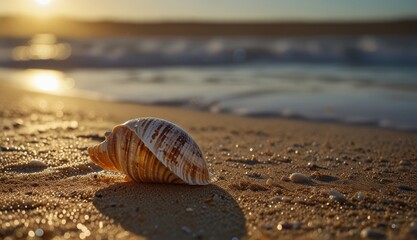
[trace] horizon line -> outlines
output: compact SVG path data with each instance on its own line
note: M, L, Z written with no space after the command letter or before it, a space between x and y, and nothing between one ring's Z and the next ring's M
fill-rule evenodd
M417 16L386 17L382 18L356 19L289 19L285 20L281 19L265 19L261 20L245 19L236 20L226 19L182 19L178 20L172 19L148 20L132 20L117 18L118 19L104 18L98 18L94 19L90 18L75 18L67 16L53 16L47 17L31 16L23 14L15 15L0 15L0 18L18 19L27 18L25 19L48 20L55 19L82 22L100 23L101 22L136 24L163 24L178 23L217 24L215 23L224 24L281 24L318 24L322 23L331 24L344 24L367 23L401 22L412 21L417 21Z

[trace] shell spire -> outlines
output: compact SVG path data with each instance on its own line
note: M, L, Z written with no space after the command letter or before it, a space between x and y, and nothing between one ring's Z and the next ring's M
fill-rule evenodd
M118 171L126 174L132 179L137 182L174 183L184 183L192 185L206 185L211 183L207 166L200 149L194 140L183 130L178 126L172 123L162 119L152 118L139 118L125 122L124 124L115 126L111 132L106 135L106 140L98 145L88 148L88 153L93 162L100 166L104 169Z

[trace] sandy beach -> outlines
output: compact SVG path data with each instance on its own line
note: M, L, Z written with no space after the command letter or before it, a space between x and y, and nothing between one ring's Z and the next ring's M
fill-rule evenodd
M42 94L0 85L0 239L42 238L47 239L300 239L417 239L417 134L364 127L268 118L248 118L165 107L98 101ZM129 119L149 116L162 118L178 124L190 134L201 147L213 177L213 184L206 186L155 184L139 184L127 181L123 175L102 170L89 159L86 148L104 140L104 132Z

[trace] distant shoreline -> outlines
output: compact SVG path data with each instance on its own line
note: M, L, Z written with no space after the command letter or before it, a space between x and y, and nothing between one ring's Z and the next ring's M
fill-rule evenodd
M142 23L99 21L101 22L79 21L59 18L45 19L14 17L0 17L0 37L29 37L35 34L42 33L51 33L61 37L81 37L85 38L92 37L129 36L191 36L195 37L220 36L228 36L232 37L245 36L263 36L267 37L290 36L309 36L332 35L338 36L377 35L417 35L417 19L392 20L386 21L358 22L315 22L311 23L305 22L244 22L240 23L228 22L176 22Z

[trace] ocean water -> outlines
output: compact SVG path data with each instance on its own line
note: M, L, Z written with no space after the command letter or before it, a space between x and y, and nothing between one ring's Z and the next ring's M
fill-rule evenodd
M35 36L31 39L0 39L0 79L33 90L66 95L74 95L120 101L176 106L213 112L262 117L281 117L355 124L362 124L409 131L417 131L417 37L329 37L277 38L224 38L220 37L206 38L150 38L60 39L46 34Z

